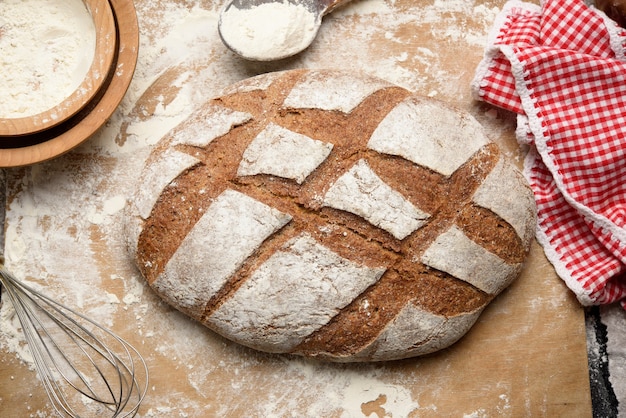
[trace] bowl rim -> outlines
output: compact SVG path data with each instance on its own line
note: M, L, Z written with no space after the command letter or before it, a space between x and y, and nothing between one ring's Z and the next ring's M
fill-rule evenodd
M49 109L39 113L19 118L0 118L0 136L22 136L40 132L58 125L72 117L87 105L96 96L103 86L114 62L117 46L116 26L115 19L111 5L109 1L95 0L81 0L91 16L95 27L95 46L93 58L89 68L81 84L64 100Z
M31 165L52 159L69 151L84 142L100 129L117 108L127 91L133 77L137 62L139 43L139 29L135 6L132 0L109 0L115 17L118 43L115 59L106 82L96 98L72 118L64 123L52 129L22 138L13 139L7 143L6 138L0 138L0 168L7 168ZM28 143L24 143L23 139L28 139Z

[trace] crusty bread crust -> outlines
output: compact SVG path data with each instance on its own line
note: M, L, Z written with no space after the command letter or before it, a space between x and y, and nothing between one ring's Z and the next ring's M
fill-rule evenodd
M413 95L404 89L372 77L337 71L294 70L264 75L238 82L164 137L149 158L128 211L127 226L130 250L144 278L167 302L226 337L256 349L343 361L391 360L429 353L451 345L467 332L487 304L519 275L534 233L535 215L533 196L521 173L508 161L471 116L438 101Z

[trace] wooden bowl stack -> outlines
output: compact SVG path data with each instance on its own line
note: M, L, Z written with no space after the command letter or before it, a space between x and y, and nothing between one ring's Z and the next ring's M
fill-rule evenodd
M132 1L124 0L83 0L93 19L96 31L96 41L94 57L85 77L77 89L62 102L43 112L26 117L12 118L0 118L0 168L30 165L54 158L72 149L90 137L108 120L119 104L128 88L136 65L139 39L136 13Z

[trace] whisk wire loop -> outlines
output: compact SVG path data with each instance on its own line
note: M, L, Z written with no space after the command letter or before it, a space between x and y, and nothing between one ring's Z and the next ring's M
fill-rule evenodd
M0 263L0 282L13 306L23 331L24 336L32 355L34 365L54 409L62 417L81 417L87 405L94 402L112 413L111 417L134 417L147 392L148 380L148 369L143 357L130 343L86 316L54 300L15 278L4 265Z

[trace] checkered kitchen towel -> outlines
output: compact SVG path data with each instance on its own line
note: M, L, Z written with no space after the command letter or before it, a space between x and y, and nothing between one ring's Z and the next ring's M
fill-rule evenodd
M626 32L601 12L579 0L544 0L540 6L517 1L509 1L502 10L490 35L484 58L477 69L472 88L475 97L518 114L517 138L520 143L529 145L530 150L525 161L524 172L534 191L538 213L537 237L557 272L583 305L606 304L619 301L626 307Z

